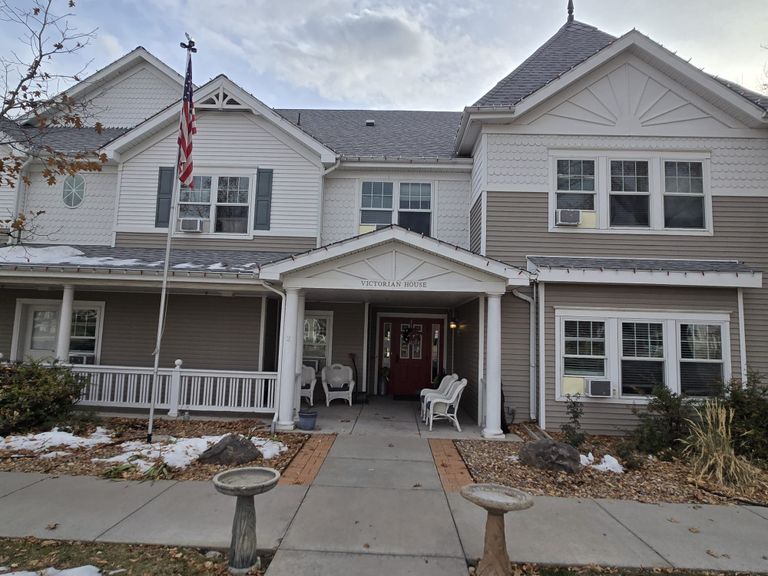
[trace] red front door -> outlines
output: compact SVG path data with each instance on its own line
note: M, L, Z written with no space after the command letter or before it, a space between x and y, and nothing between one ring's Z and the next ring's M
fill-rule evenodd
M430 387L434 378L441 373L442 361L443 323L441 319L421 318L387 318L382 318L380 338L381 346L380 356L381 360L380 368L389 373L389 393L398 396L406 396L417 395L422 388Z

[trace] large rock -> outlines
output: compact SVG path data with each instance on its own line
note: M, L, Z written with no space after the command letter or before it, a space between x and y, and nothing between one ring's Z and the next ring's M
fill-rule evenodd
M571 445L548 439L525 443L519 452L520 462L530 466L546 470L555 471L561 471L569 473L575 473L581 470L580 455L578 451Z
M215 444L209 448L199 456L198 461L204 464L231 465L241 465L252 461L260 457L261 453L250 440L240 435L234 434L228 434Z

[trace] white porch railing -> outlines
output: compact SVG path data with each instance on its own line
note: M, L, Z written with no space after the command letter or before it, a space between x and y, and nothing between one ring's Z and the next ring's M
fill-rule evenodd
M180 411L204 411L270 413L275 411L275 396L277 372L228 371L183 369L181 361L177 360L174 369L160 369L157 385L156 408L167 409L170 416L177 416ZM152 368L95 365L91 366L74 365L72 371L89 376L90 381L83 392L79 404L87 406L137 408L149 408L152 379Z

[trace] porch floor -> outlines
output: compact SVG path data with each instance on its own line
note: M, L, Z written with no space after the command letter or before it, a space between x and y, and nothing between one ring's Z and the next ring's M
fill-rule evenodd
M482 430L465 412L458 415L462 429L459 433L451 423L442 419L433 423L433 430L429 431L429 426L421 421L418 401L402 400L394 400L388 397L370 396L367 403L358 403L351 406L338 400L327 406L320 402L316 402L314 408L318 413L315 432L322 433L335 433L341 435L409 437L460 439L480 439ZM509 441L521 441L520 436L510 433L503 439ZM301 409L306 409L308 405L304 401Z

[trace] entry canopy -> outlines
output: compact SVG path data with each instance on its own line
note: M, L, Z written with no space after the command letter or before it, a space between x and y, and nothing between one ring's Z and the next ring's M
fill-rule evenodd
M460 247L392 225L375 231L260 266L258 277L263 280L280 281L285 288L310 288L370 290L374 291L467 292L501 294L510 286L528 286L530 274L524 270L468 251Z

